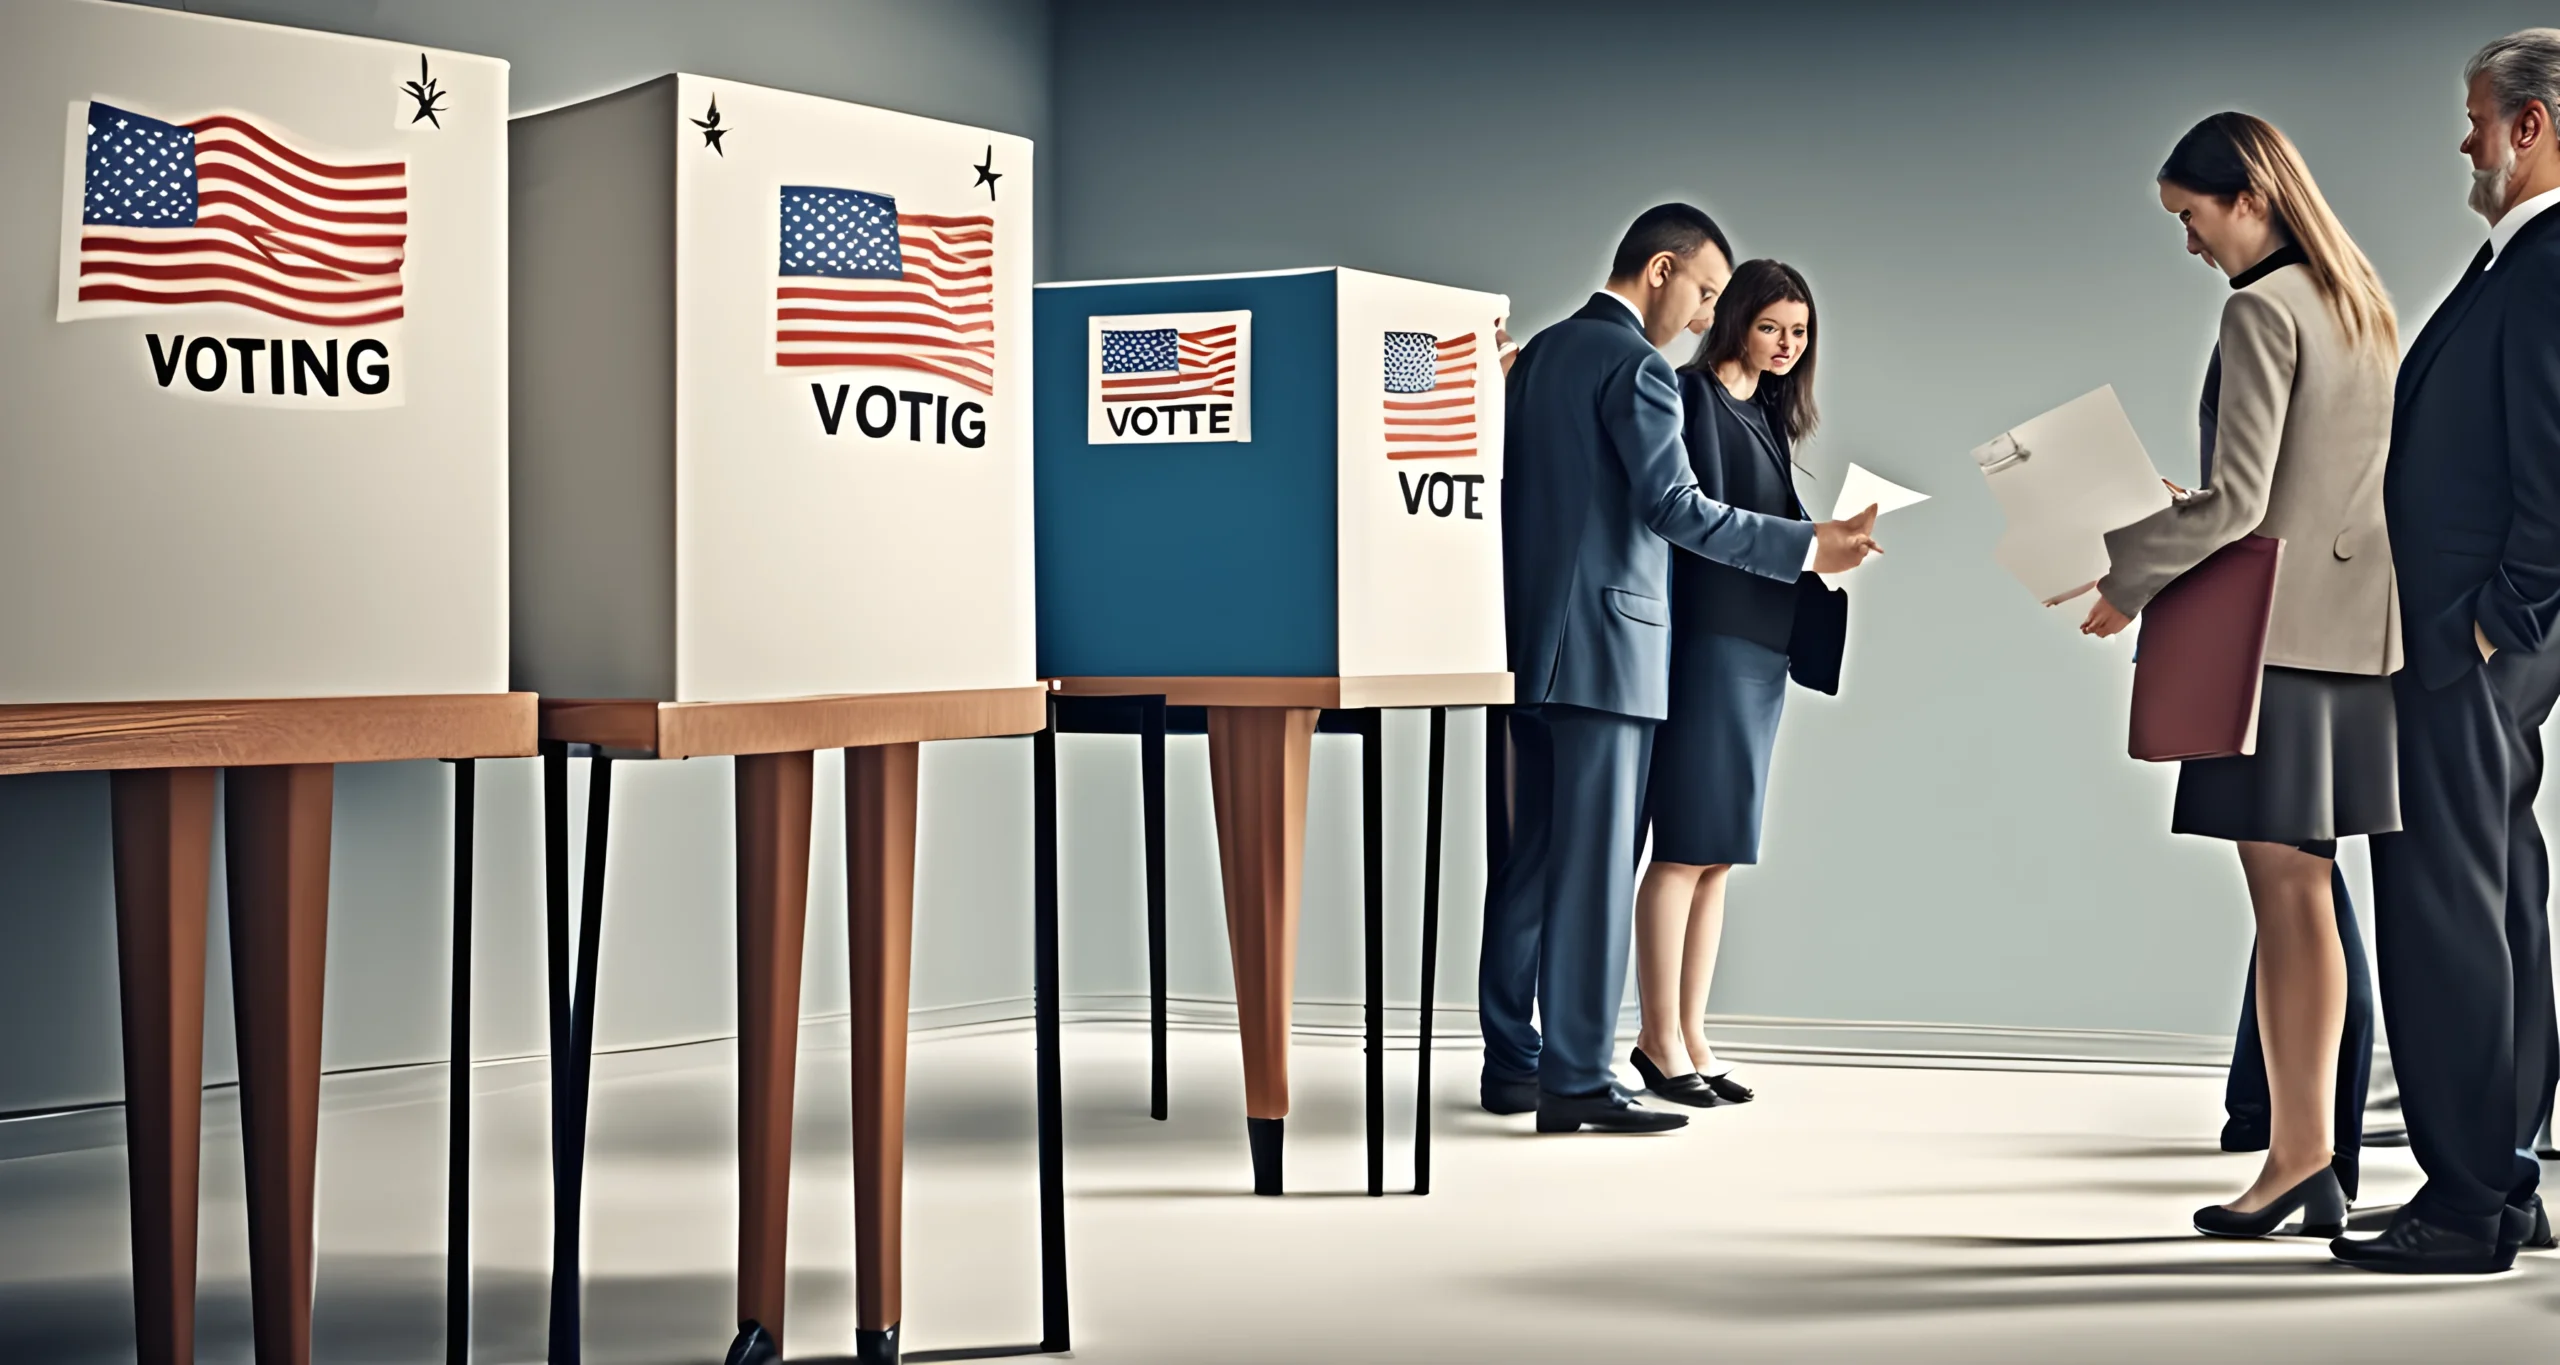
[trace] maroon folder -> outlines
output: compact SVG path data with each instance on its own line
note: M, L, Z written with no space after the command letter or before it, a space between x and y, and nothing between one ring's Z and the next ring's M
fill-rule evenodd
M2144 762L2201 759L2254 753L2264 657L2282 541L2252 534L2218 551L2161 591L2143 612L2131 707L2129 753Z

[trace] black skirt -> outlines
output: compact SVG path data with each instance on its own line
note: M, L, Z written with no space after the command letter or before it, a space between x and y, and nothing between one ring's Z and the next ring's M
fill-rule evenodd
M2255 754L2183 762L2177 786L2172 831L2231 840L2302 844L2401 829L2397 787L2396 715L2390 678L2271 666L2264 669Z
M1656 861L1703 866L1756 863L1773 747L1788 688L1787 655L1735 636L1703 631L1674 638L1669 718L1655 731L1648 782L1647 808Z

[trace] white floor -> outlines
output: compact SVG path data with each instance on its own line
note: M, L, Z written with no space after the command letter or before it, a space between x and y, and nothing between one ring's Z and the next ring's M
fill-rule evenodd
M1473 1110L1474 1054L1439 1052L1434 1194L1363 1197L1357 1046L1301 1040L1285 1200L1250 1198L1234 1037L1208 1029L1175 1033L1172 1122L1145 1118L1145 1034L1127 1025L1081 1025L1068 1031L1070 1228L1076 1357L1105 1362L1648 1360L1789 1361L2539 1361L2560 1359L2560 1253L2492 1279L2399 1281L2333 1268L2315 1242L2209 1243L2186 1231L2187 1210L2238 1191L2256 1160L2215 1152L2220 1077L2194 1069L2090 1073L1760 1063L1745 1068L1761 1102L1712 1112L1665 1139L1545 1138ZM588 1361L716 1362L730 1335L735 1215L732 1050L725 1042L600 1059L589 1183ZM920 1038L912 1060L906 1326L909 1353L1035 1342L1039 1317L1027 1030L1008 1028ZM442 1108L440 1072L333 1078L324 1119L316 1355L325 1362L442 1361ZM120 1115L106 1112L0 1125L0 1362L131 1361ZM476 1361L531 1362L543 1356L549 1181L542 1067L522 1063L481 1070L475 1245ZM792 1358L825 1359L851 1349L844 1041L822 1027L804 1040L793 1221ZM249 1360L236 1122L219 1092L208 1111L199 1360ZM1411 1051L1392 1054L1390 1189L1409 1184ZM2365 1205L2393 1202L2416 1186L2405 1150L2370 1154Z

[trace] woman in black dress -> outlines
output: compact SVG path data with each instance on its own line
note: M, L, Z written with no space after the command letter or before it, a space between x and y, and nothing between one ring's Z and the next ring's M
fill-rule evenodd
M1791 583L1761 578L1674 549L1670 713L1655 734L1647 800L1654 855L1636 894L1636 951L1642 1024L1631 1062L1649 1090L1662 1099L1701 1107L1749 1101L1753 1094L1716 1059L1704 1033L1704 1017L1723 925L1726 880L1733 865L1755 863L1772 749L1789 680L1789 651L1800 591L1824 591L1810 573ZM1793 444L1811 433L1817 418L1810 390L1818 324L1808 284L1794 268L1766 259L1744 262L1732 275L1697 354L1681 372L1688 456L1707 496L1743 510L1807 519L1793 484Z

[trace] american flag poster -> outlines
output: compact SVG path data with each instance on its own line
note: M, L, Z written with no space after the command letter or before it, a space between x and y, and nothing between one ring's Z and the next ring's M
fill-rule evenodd
M182 120L158 118L106 100L89 100L72 111L81 150L73 192L78 202L77 235L67 246L66 283L56 315L64 321L206 306L319 329L381 328L403 318L409 213L406 163L399 159L328 152L250 113L213 112Z
M1236 311L1091 317L1089 321L1088 439L1096 444L1250 442L1251 311Z
M1423 332L1390 330L1383 333L1383 417L1387 456L1391 460L1470 458L1479 454L1477 331L1444 338Z
M994 394L997 374L995 303L996 225L991 215L904 213L893 196L860 189L788 184L781 187L773 355L776 366L794 370L891 370L935 376L981 395Z

